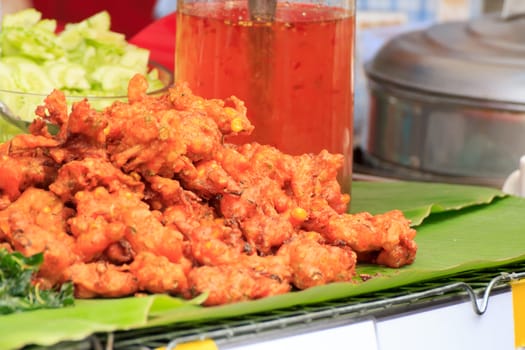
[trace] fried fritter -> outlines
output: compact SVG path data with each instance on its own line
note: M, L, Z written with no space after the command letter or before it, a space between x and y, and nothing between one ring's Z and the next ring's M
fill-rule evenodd
M78 298L129 296L138 293L168 293L186 298L207 292L206 306L260 298L328 283L350 281L355 274L355 267L360 261L398 267L412 263L416 255L415 231L399 210L378 215L346 213L350 195L342 193L336 177L344 158L323 150L316 154L288 155L271 146L252 143L239 145L226 142L229 136L250 133L253 128L246 116L246 106L236 98L208 100L194 95L185 83L176 84L165 95L148 96L145 78L137 74L130 82L127 102L117 102L102 111L93 110L87 100L74 103L68 115L64 94L55 90L36 111L37 117L30 128L31 134L17 136L0 146L0 247L27 255L44 252L44 263L36 278L43 287L53 287L72 280ZM59 128L57 135L49 134L48 122Z
M137 280L139 289L143 291L147 291L153 293L164 293L179 294L185 296L189 296L188 284L187 280L187 276L192 264L188 261L182 261L179 263L174 263L164 256L157 255L149 252L143 252L138 254L130 265L130 271Z
M117 297L127 295L131 295L138 291L139 284L136 276L129 272L126 267L113 265L104 261L98 261L90 263L79 263L69 266L66 271L66 275L74 284L75 292L75 296L79 298L108 297Z
M277 254L287 258L292 271L292 281L293 285L300 289L304 289L333 282L337 282L350 281L355 274L356 254L348 247L344 245L340 247L326 244L324 239L318 232L300 232L289 241L282 245Z
M63 273L71 265L80 261L80 257L74 253L76 243L74 238L67 233L66 220L75 213L68 208L51 192L31 187L23 192L10 206L0 212L0 235L16 250L27 256L39 253L44 253L44 261L40 268L39 275L41 277L43 286L51 287L57 283L65 282L67 277Z
M291 291L291 285L288 278L284 278L277 273L287 268L285 259L281 260L276 256L270 256L265 258L258 258L256 264L253 263L253 259L248 258L242 259L238 262L232 262L228 264L213 266L206 265L192 269L188 275L190 288L193 295L198 295L205 292L209 293L204 305L217 305L266 297L285 293Z

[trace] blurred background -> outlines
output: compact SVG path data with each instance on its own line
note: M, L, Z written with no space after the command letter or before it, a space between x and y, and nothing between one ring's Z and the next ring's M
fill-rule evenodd
M354 143L357 147L366 145L368 107L369 103L365 76L362 64L372 58L380 47L388 40L404 32L424 28L435 23L450 21L462 21L471 19L487 13L502 11L503 0L356 0L357 13L356 56L356 65L354 129Z

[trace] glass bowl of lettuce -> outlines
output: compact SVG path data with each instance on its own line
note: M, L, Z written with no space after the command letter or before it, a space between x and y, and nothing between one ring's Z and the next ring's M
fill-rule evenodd
M173 75L170 70L149 60L149 51L126 42L124 35L110 30L111 18L105 10L77 23L69 23L58 33L56 20L41 19L41 13L31 8L12 14L6 14L2 20L0 35L0 99L17 115L23 120L30 121L35 117L35 110L54 89L61 90L66 96L69 107L75 101L87 98L93 108L101 110L118 100L126 101L128 81L137 73L144 75L149 83L148 93L155 94L164 92L173 82ZM0 119L0 143L23 131Z

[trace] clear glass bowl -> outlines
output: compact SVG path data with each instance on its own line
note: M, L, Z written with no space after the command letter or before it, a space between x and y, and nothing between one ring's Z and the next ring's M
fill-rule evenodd
M42 105L48 94L4 90L0 89L0 100L4 102L14 114L18 115L22 120L31 121L35 116L35 110L37 106ZM116 101L126 101L128 96L82 96L66 96L67 103L70 108L74 102L87 98L91 106L97 110L101 110L109 106ZM152 95L157 95L166 92L173 83L174 80L173 73L163 66L152 62L150 63L151 69L157 69L159 78L162 83L162 87L158 89L148 92ZM15 135L24 131L0 118L0 143L4 142L10 139Z

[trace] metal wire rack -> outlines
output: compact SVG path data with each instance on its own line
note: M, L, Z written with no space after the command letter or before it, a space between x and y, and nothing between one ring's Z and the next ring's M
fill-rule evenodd
M347 324L369 318L379 318L442 304L446 303L470 301L474 313L481 316L487 311L491 295L509 290L510 281L525 278L525 262L483 270L471 271L443 278L354 297L312 305L307 305L218 321L178 323L171 326L167 326L104 334L96 334L80 342L64 342L52 347L58 350L149 350L161 348L168 350L174 349L177 344L204 339L212 339L223 349L254 340L260 341L283 332L290 334ZM41 349L38 347L28 347L27 350Z

